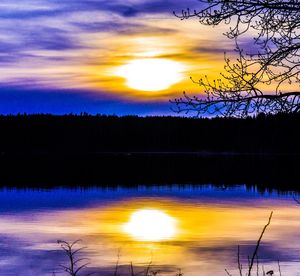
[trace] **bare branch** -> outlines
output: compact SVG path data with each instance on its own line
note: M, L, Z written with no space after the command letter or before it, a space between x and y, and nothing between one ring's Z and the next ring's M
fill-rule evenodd
M190 97L185 92L183 98L171 101L175 106L174 111L179 112L193 112L197 116L204 114L217 114L225 116L245 117L253 114L264 113L275 114L283 112L288 113L300 113L300 0L289 1L285 0L200 0L204 5L203 10L193 12L188 9L183 11L181 15L174 14L182 20L196 17L202 25L214 26L223 23L228 24L229 30L224 34L235 42L237 60L233 62L225 56L225 72L221 74L221 78L212 81L205 77L195 82L203 88L204 95L197 97ZM245 49L245 42L251 43L247 35L249 31L256 33L250 50ZM272 96L261 88L268 86L274 90ZM294 87L297 91L286 93L286 87Z

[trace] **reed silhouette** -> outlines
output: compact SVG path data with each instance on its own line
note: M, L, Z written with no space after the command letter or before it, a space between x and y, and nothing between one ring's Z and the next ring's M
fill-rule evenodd
M61 241L61 240L57 242L61 247L68 259L68 263L65 265L60 265L63 270L70 276L78 276L80 272L84 273L84 269L88 267L87 258L83 258L77 255L86 247L80 247L78 243L82 240L77 240L73 242ZM243 266L240 259L240 247L238 246L237 258L238 272L238 276L243 276L260 275L265 276L274 274L274 270L265 271L263 265L260 272L259 267L259 263L258 252L264 235L268 227L271 223L273 212L271 212L269 216L268 221L264 226L257 241L251 256L248 256L248 266L245 267L246 271L244 275ZM126 275L133 276L137 275L150 276L154 276L163 275L164 271L152 269L152 259L147 265L143 267L143 271L139 271L138 273L135 273L133 262L127 263L128 271ZM120 256L120 249L118 252L116 264L114 272L113 271L114 276L119 276ZM178 269L178 273L174 273L174 276L183 276L181 269ZM278 271L280 276L281 276L281 268L278 260ZM234 276L226 268L225 270L226 274L230 276ZM98 272L97 271L89 273L83 274L85 276L92 275Z
M240 250L240 246L238 246L237 259L238 270L239 276L250 276L256 274L257 276L260 275L264 276L268 275L272 275L274 274L274 270L270 270L266 272L263 266L261 268L261 272L260 274L259 263L258 252L261 245L261 242L266 231L271 222L272 217L273 215L273 211L272 211L269 216L268 221L263 228L261 233L256 243L256 245L251 256L248 256L248 266L246 266L246 271L244 275L243 270L243 266L241 262ZM281 276L281 269L279 261L278 262L278 271L280 276ZM226 268L225 271L226 272L228 276L232 276L232 275Z
M79 257L78 256L82 250L83 250L87 247L82 247L76 248L76 247L81 240L77 240L71 243L62 240L58 240L57 242L61 247L61 248L65 253L68 258L69 262L68 265L60 265L60 266L68 275L73 276L77 276L84 268L88 266L88 262L84 262L88 259ZM92 274L86 274L88 275L86 276L90 275Z
M60 266L67 275L74 276L84 275L85 276L95 275L98 271L88 272L88 268L89 262L88 264L87 259L79 256L86 247L80 246L81 240L77 240L73 242L64 241L62 240L56 241L61 247L64 253L67 257L67 264L61 264ZM143 271L135 272L134 264L131 262L128 264L124 264L127 268L127 272L125 275L136 276L134 275L151 276L158 276L165 272L162 270L156 270L152 265L152 259L147 265L142 267ZM120 261L120 255L118 251L117 260L113 275L117 276L121 274L124 275L124 273L119 273L119 267L121 266ZM180 269L177 269L179 273L174 273L174 276L183 276ZM57 272L53 272L53 275L56 275L56 273L62 273L59 269Z

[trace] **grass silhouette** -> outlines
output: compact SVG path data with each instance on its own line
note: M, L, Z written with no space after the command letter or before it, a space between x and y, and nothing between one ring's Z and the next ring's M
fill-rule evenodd
M84 270L88 267L88 259L80 256L82 252L86 247L82 247L78 244L82 241L81 240L77 240L73 242L69 242L61 240L56 242L58 242L68 259L67 264L61 265L60 266L67 275L74 276L79 276L79 273L84 276L92 275L96 272L88 273L84 274ZM271 276L274 274L274 270L265 271L263 265L260 267L258 253L264 235L268 227L271 223L273 212L273 210L270 214L267 222L264 226L256 243L255 247L251 256L248 256L248 264L244 269L240 259L240 247L238 246L237 258L238 272L238 276L255 276L253 275ZM143 272L136 273L134 267L133 262L129 262L127 276L134 276L138 275L143 276L158 276L165 272L164 271L152 269L152 259L144 268ZM113 275L117 276L119 275L120 259L120 250L118 253L115 269ZM181 276L185 275L181 272L181 269L178 269L178 273L174 273L174 276ZM279 260L278 262L278 272L280 276L281 276L281 270ZM234 276L226 268L225 271L228 276Z

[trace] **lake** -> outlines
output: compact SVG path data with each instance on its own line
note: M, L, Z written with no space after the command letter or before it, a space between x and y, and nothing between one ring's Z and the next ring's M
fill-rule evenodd
M240 260L246 273L247 257L251 256L259 236L272 210L273 214L271 222L264 235L258 251L260 272L272 270L279 276L279 264L282 275L300 275L300 206L294 199L295 194L291 192L281 193L277 191L259 191L255 186L251 187L243 185L233 186L193 185L142 186L131 188L119 186L112 188L85 188L25 189L15 189L1 188L0 196L0 275L55 275L63 275L60 264L67 265L67 259L56 240L74 241L81 238L77 248L83 246L82 256L88 258L89 265L80 275L90 272L97 272L93 275L114 275L116 268L119 275L131 275L131 262L135 275L146 270L159 271L159 275L175 275L181 272L185 275L218 275L226 275L225 268L233 275L238 275L238 244L240 248Z

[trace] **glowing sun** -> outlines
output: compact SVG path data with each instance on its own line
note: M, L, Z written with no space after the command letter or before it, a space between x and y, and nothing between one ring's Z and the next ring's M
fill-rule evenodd
M183 65L180 63L172 60L161 58L142 58L133 60L126 64L118 68L116 73L117 75L126 79L126 85L131 88L136 90L149 91L157 91L164 90L168 88L172 85L180 81L182 78Z
M175 235L176 229L176 221L171 217L162 211L158 210L145 209L143 210L138 210L132 214L128 223L124 225L124 231L131 235L134 239L142 241L157 241L166 240L171 238Z

